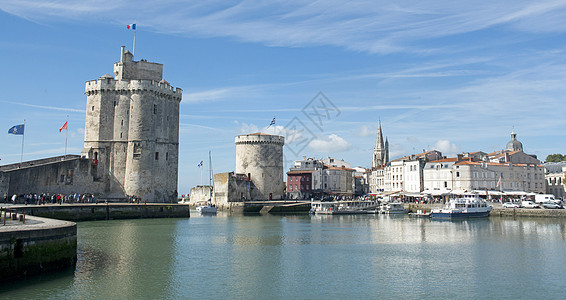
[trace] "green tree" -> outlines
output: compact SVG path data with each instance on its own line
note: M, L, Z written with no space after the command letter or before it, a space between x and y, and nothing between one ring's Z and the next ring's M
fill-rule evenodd
M547 162L560 162L566 160L566 155L560 154L551 154L547 156L546 161Z

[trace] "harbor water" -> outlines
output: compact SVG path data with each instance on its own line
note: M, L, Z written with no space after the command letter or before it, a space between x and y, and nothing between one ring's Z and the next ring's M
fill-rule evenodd
M304 299L390 299L395 298L418 299L562 299L566 290L566 220L552 218L524 219L496 218L454 221L441 221L390 215L266 215L236 216L220 213L215 216L200 216L193 212L191 219L146 219L84 222L78 223L78 262L74 270L34 278L19 282L0 285L0 298L9 299Z

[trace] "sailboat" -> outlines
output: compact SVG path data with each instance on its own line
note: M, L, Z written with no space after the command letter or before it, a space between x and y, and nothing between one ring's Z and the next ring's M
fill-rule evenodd
M205 205L201 205L196 207L197 212L201 213L202 214L216 214L217 212L217 207L211 202L213 185L212 176L213 173L212 168L211 151L209 151L209 185L210 189L208 203Z

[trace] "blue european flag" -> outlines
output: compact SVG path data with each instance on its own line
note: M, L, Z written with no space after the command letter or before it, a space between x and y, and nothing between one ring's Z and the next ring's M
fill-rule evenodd
M21 125L16 125L10 128L8 131L9 134L22 135L24 134L24 124L19 124Z

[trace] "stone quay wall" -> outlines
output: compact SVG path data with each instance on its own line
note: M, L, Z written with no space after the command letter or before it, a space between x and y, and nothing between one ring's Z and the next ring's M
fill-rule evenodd
M52 220L30 216L26 216L26 225L14 225L10 226L0 225L0 282L20 279L24 277L55 270L60 270L74 266L77 259L77 230L76 223L64 221Z
M102 204L98 204L44 205L30 205L23 207L19 207L18 210L24 212L29 215L71 221L87 221L102 220L125 219L154 218L185 218L190 217L189 204L157 204L153 203L143 204L118 204L114 203Z

